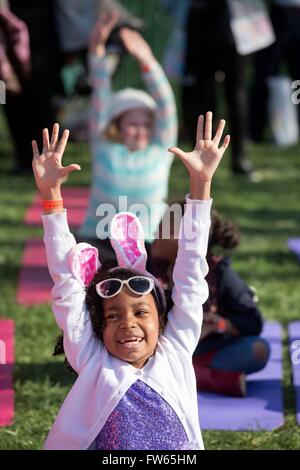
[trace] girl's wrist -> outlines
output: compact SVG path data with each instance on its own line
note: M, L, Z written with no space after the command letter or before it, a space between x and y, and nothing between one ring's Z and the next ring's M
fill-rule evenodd
M155 65L156 64L156 60L154 56L150 56L147 58L143 57L139 59L138 60L140 67L143 72L147 72L151 70Z
M58 188L51 188L40 190L40 192L42 200L48 200L46 201L54 200L58 200L62 199L61 191L60 187Z
M106 51L105 44L97 44L99 45L90 48L89 52L91 55L95 55L100 58L105 56L106 55Z
M210 200L211 180L203 181L190 175L190 198L196 200Z
M64 211L63 200L64 199L57 199L53 200L43 200L42 205L44 214L50 214L54 213L63 212Z

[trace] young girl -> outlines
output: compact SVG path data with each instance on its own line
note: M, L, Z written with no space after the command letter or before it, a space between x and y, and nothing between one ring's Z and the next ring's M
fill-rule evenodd
M194 354L194 364L198 391L202 390L236 396L244 396L246 392L246 385L245 374L256 372L265 367L269 357L270 349L267 341L259 336L262 330L263 320L254 298L253 292L233 269L229 257L217 255L216 248L227 249L235 248L239 244L240 236L238 229L231 221L224 218L217 212L212 210L211 225L208 243L208 252L207 259L209 270L206 280L209 288L209 297L203 306L203 323L201 337ZM178 246L174 218L171 227L171 239L157 238L151 246L151 261L152 271L166 287L173 283L170 277L176 258ZM166 213L160 228L160 233L164 222L170 214Z
M165 208L165 200L167 196L169 172L172 162L171 156L167 154L166 148L175 145L177 136L177 117L174 97L171 88L163 71L153 55L149 46L139 33L125 28L120 29L119 35L126 50L138 63L142 72L142 76L150 93L130 88L124 89L115 93L111 91L111 56L105 53L106 42L117 21L116 15L102 15L97 23L91 36L89 61L92 89L92 107L90 128L93 163L90 199L87 214L79 233L81 239L97 241L97 246L101 248L100 258L105 259L105 250L111 253L106 225L100 223L105 213L97 212L98 205L105 203L111 205L119 213L120 196L127 196L127 208L136 203L143 205L147 210L140 213L139 217L144 229L146 242L151 242ZM152 213L149 221L146 213Z
M36 142L33 142L33 167L36 183L43 199L45 242L49 269L54 282L53 295L53 310L58 326L64 331L64 348L68 361L79 376L61 408L45 444L45 449L150 449L204 449L199 424L195 376L191 358L200 336L202 320L201 306L207 299L208 291L205 279L208 270L205 259L210 221L210 190L212 178L229 143L229 136L225 137L223 144L219 147L226 121L221 120L215 136L212 140L212 113L207 113L205 125L203 116L199 117L195 150L186 153L175 147L168 149L179 157L188 170L190 179L190 193L186 198L186 211L182 221L181 236L174 272L173 306L166 319L166 305L163 291L158 280L145 270L146 256L141 225L136 217L129 213L118 213L111 222L111 239L119 265L113 268L99 267L97 250L86 243L77 244L69 229L61 195L61 184L69 173L80 168L76 163L63 168L62 158L68 137L68 131L64 131L62 138L58 143L58 124L54 125L51 142L46 128L43 134L44 147L40 155Z

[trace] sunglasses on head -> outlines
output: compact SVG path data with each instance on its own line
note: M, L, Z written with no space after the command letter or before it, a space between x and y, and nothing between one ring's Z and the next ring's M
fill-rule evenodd
M99 296L103 298L110 298L116 296L122 289L125 284L132 293L139 295L144 295L149 293L153 290L154 286L154 280L145 276L133 276L128 279L122 280L115 278L106 279L96 284L96 290Z

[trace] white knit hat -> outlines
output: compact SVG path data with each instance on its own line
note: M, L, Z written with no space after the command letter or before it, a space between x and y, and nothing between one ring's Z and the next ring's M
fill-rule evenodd
M108 105L109 106L107 118L107 125L113 120L125 112L135 109L142 109L154 112L157 106L153 98L147 93L141 90L131 88L127 88L120 91L113 93L112 97Z

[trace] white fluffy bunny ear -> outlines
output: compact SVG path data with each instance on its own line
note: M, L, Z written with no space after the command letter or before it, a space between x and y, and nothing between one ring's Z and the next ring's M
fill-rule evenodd
M79 243L72 248L69 253L68 258L70 268L73 275L84 287L89 285L100 266L100 263L98 257L98 249L86 243Z
M147 254L144 243L144 233L142 225L139 219L133 214L129 212L120 212L113 217L110 227L110 235L112 247L113 247L116 254L119 267L132 267L138 270L145 270L146 268Z

